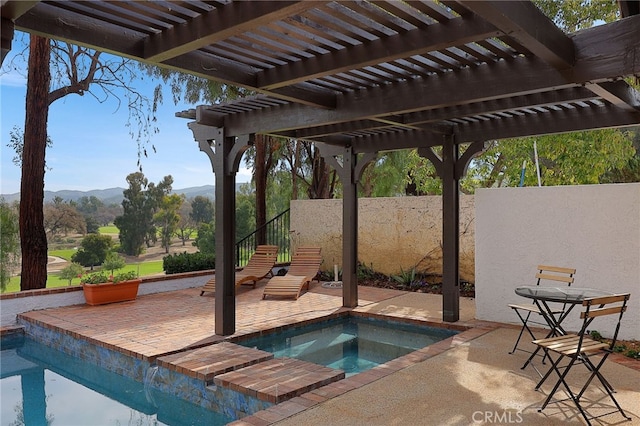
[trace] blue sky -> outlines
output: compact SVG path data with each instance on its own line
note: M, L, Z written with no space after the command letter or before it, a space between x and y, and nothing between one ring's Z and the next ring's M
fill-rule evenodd
M101 104L91 96L69 95L51 104L49 113L48 132L54 145L45 152L48 169L45 174L45 191L103 189L117 187L127 187L126 176L130 173L137 171L137 145L125 126L129 114L125 105L119 108L115 98ZM208 157L199 148L187 126L188 120L175 117L175 113L195 106L186 104L174 105L168 90L164 94L164 103L157 113L159 133L152 136L147 151L148 157L141 159L144 174L148 181L158 183L165 175L171 175L174 180L173 189L215 184L215 180ZM14 72L5 72L12 55L22 49L17 45L18 39L14 39L14 48L5 59L0 77L0 194L19 193L21 170L11 162L15 152L7 145L11 139L9 133L14 126L24 128L25 112L26 78ZM140 90L151 97L154 84L146 81L137 83ZM249 182L251 173L242 167L236 178L238 182ZM156 154L151 148L151 143L156 147Z

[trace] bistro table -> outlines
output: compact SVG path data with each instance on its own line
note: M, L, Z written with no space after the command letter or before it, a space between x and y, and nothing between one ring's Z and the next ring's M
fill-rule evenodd
M598 289L590 288L566 287L547 287L535 285L536 286L524 286L515 288L515 293L520 296L533 300L550 329L546 338L567 334L562 325L563 322L576 305L581 305L585 299L602 296L613 295L614 293ZM541 347L537 347L521 368L523 369L534 359ZM561 309L556 305L552 304L563 304Z

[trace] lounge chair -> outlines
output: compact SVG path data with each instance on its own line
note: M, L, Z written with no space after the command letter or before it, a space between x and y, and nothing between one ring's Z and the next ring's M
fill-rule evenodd
M297 300L305 286L308 288L309 283L313 280L319 271L322 260L320 247L300 247L292 258L291 263L287 272L284 276L277 276L270 279L265 286L263 294L263 300L267 296L292 297Z
M274 245L259 245L254 253L249 260L246 266L241 270L236 272L235 277L235 285L252 284L254 288L258 281L272 274L272 270L277 259L278 246ZM201 291L201 296L206 292L215 292L215 276L206 282Z

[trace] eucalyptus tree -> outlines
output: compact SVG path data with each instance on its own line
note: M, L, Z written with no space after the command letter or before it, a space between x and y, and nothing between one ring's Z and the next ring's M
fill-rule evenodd
M84 217L86 224L86 233L98 233L100 224L102 223L102 218L106 209L106 207L102 201L95 196L83 196L74 203L76 208ZM115 216L115 214L112 219L106 222L108 223L112 221Z
M202 223L209 223L213 220L214 216L214 208L213 204L209 198L199 195L194 198L191 202L191 211L189 214L192 220L198 225Z
M183 202L178 212L179 216L176 233L182 242L182 245L185 246L187 240L189 240L195 231L197 225L195 221L191 218L192 210L192 202Z
M153 222L154 214L159 210L163 197L171 192L171 187L173 180L171 176L165 176L161 182L157 185L149 182L142 172L135 172L127 175L128 188L123 191L124 198L122 202L123 214L115 218L114 223L119 230L119 237L122 249L128 255L138 256L143 252L145 244L149 245L150 240L155 239L156 228Z
M158 230L154 218L155 215L162 207L163 200L165 196L169 195L172 190L173 178L169 175L163 178L157 185L152 182L149 182L145 192L145 208L148 212L149 216L145 224L147 228L147 232L145 240L147 247L150 247L157 242Z
M30 34L28 48L8 62L7 67L17 70L27 69L27 87L24 141L15 148L21 148L21 197L19 218L22 258L21 291L46 287L47 243L43 213L45 166L45 153L48 142L47 127L50 104L69 95L89 96L101 103L111 98L128 107L129 120L126 124L132 137L138 144L138 166L142 155L146 155L146 145L151 134L155 131L154 102L134 88L133 82L138 76L138 63L132 60L110 56L97 51L59 41L51 40Z
M338 180L336 171L331 169L325 162L318 149L312 142L292 139L290 139L284 147L280 164L280 170L286 170L291 174L292 188L292 199L298 199L302 198L301 191L306 192L306 198L313 199L324 199L333 197Z
M160 238L162 247L165 248L165 253L169 253L172 238L177 231L180 220L180 216L179 212L184 202L184 195L172 194L162 196L158 210L154 215L153 219L155 224L159 227Z
M365 168L358 184L359 191L363 197L384 197L397 196L406 193L406 185L405 174L409 161L409 150L399 150L386 152L379 154L376 160Z

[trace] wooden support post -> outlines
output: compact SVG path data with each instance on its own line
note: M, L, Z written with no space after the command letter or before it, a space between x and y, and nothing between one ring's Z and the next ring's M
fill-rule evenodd
M472 142L461 157L459 153L459 146L455 142L455 135L445 135L442 145L442 155L438 156L431 148L422 148L418 150L419 155L429 159L433 164L442 181L442 220L443 272L442 280L443 310L443 321L450 322L455 322L459 320L459 181L464 174L469 163L473 157L484 150L484 142Z
M228 157L235 139L222 136L221 140L215 140L215 148L216 152L214 166L215 178L215 245L216 249L215 268L216 285L215 294L215 334L226 336L235 333L235 237L235 212L236 208L235 193L235 173L230 173L226 166Z
M322 156L337 172L343 185L343 259L342 263L343 301L343 307L357 307L358 303L357 273L358 223L358 207L357 184L366 166L376 159L378 153L366 153L359 157L355 153L352 146L341 148L320 143L316 143ZM340 157L342 161L337 158Z
M458 147L450 136L443 144L442 151L442 199L443 207L442 212L443 228L443 277L442 281L443 307L443 321L454 322L459 321L459 182L455 175L455 167L458 156Z
M343 307L357 307L358 303L357 272L358 223L358 211L357 180L355 176L355 167L357 162L357 158L351 147L346 147L343 152L343 162L340 176L343 186L343 258L342 265L343 273L342 277L343 285Z
M215 268L216 287L215 292L215 334L225 336L235 334L236 317L235 312L235 218L236 202L235 191L236 175L242 155L248 147L249 137L224 137L224 128L218 128L190 122L189 126L194 134L194 138L199 142L200 150L208 154L215 176L215 245L216 249Z

